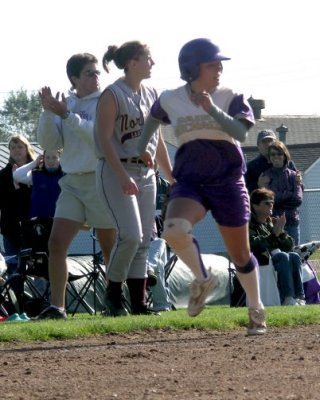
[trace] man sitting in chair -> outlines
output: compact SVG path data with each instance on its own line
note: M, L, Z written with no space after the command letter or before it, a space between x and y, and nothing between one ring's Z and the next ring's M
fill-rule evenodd
M274 218L272 216L274 201L274 193L268 189L263 188L252 191L250 198L251 208L251 219L249 227L250 232L250 244L252 252L258 260L259 265L265 265L269 263L270 256L275 269L277 271L279 292L282 305L305 305L305 297L302 279L302 263L298 254L292 251L294 246L294 240L283 230L286 222L284 215Z

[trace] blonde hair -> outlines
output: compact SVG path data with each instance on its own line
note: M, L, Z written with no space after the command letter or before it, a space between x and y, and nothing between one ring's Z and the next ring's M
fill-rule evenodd
M24 145L25 145L27 152L27 162L30 162L36 159L36 154L32 147L31 143L28 140L25 136L21 135L16 135L11 137L8 143L8 146L9 150L12 143L16 144L20 142ZM15 164L15 160L10 156L9 157L9 163L11 164Z

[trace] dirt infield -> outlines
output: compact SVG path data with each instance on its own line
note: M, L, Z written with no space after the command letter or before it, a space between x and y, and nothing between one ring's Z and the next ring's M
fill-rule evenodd
M192 400L196 399L209 400L268 400L272 399L287 400L320 399L320 325L296 328L270 329L265 337L246 337L244 329L226 333L211 331L154 331L125 335L121 334L85 339L62 341L12 344L0 343L0 365L1 399L27 400L32 399L51 400L55 399L150 400L167 399Z

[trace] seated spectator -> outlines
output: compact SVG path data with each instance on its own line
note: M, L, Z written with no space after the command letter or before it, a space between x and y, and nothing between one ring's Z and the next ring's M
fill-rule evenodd
M165 266L168 260L168 249L165 241L160 238L163 228L163 224L164 212L171 186L169 182L160 176L159 170L156 169L156 182L157 186L156 199L156 208L154 229L148 254L147 265L147 285L151 289L152 293L153 307L151 308L155 311L167 311L171 310L171 304L169 298L169 289L165 279Z
M297 171L294 171L288 167L290 160L290 154L285 144L279 141L275 141L269 146L268 155L272 166L262 174L266 178L264 187L274 192L275 197L275 201L273 209L273 216L280 216L285 213L286 221L285 230L294 240L296 245L300 244L299 205L301 205L303 197L303 192L302 185L299 179Z
M257 189L259 187L264 187L268 182L267 177L263 175L264 171L265 171L271 167L271 164L268 155L268 151L269 147L276 139L276 135L271 129L267 129L259 132L257 138L257 146L259 151L259 155L252 160L247 163L247 170L245 176L246 185L250 194L254 189ZM296 172L296 168L294 163L291 159L288 163L288 167ZM298 175L301 184L302 177L300 173Z
M305 305L305 298L302 277L302 263L298 254L292 251L294 244L294 240L283 230L286 222L284 213L282 216L272 217L274 201L274 193L267 189L262 188L252 191L250 198L252 215L249 227L250 242L251 250L256 257L260 265L265 265L269 263L269 259L271 256L275 270L277 271L279 292L282 305Z
M60 164L60 151L44 151L43 155L39 155L37 159L18 168L12 173L15 181L28 185L32 185L31 206L30 218L37 217L49 217L53 218L58 197L60 193L59 179L63 176L63 173Z
M148 272L148 280L150 276L149 273L151 270L156 278L156 284L151 286L150 288L152 292L152 309L155 311L170 311L172 307L169 297L170 290L166 281L165 276L165 266L168 261L168 252L166 243L162 238L157 238L152 240L150 248L149 248L147 264Z

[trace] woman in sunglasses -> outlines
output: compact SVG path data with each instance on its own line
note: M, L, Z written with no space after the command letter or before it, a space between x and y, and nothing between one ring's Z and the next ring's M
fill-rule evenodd
M268 151L268 156L272 165L273 166L264 172L264 176L268 177L268 182L266 185L267 188L275 193L275 202L273 212L273 216L279 216L285 214L286 220L285 231L294 239L295 245L299 245L300 241L299 212L299 206L301 205L303 197L303 191L301 181L297 176L300 173L289 168L288 167L288 163L291 159L290 154L285 144L280 141L276 141L270 145Z
M276 217L272 217L273 210L275 202L275 196L273 192L265 188L260 188L253 191L250 197L251 209L252 213L249 228L251 250L256 257L260 265L267 265L271 256L274 267L277 272L279 293L282 305L305 305L305 298L302 280L302 265L301 260L298 254L292 251L294 246L294 239L284 231L286 220L285 214Z

